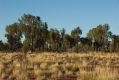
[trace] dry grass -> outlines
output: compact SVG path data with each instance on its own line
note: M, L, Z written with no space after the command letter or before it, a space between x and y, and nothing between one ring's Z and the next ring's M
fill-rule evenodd
M111 53L94 53L96 52L90 53L78 53L80 54L74 53L51 53L43 52L45 53L34 54L36 53L30 54L25 54L27 55L20 53L0 53L0 80L119 80L119 76L118 78L119 72L119 55L114 53L110 54Z

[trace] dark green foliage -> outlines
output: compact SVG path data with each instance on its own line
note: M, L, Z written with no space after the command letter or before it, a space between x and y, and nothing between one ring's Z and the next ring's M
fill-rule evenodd
M11 51L15 51L19 50L22 46L21 41L22 33L21 32L19 23L16 23L12 24L6 27L6 32L8 33L4 36L7 37L9 49Z
M18 22L12 24L7 26L6 29L6 33L5 37L7 38L7 43L2 43L4 42L0 41L0 51L22 51L26 53L26 52L31 51L45 51L62 52L71 51L76 52L93 51L117 52L119 51L119 35L112 35L111 31L109 31L109 25L107 24L102 25L98 25L97 27L90 30L89 31L87 34L87 37L81 37L82 31L80 28L81 27L77 27L72 30L70 34L66 34L66 30L64 28L60 30L51 28L52 29L48 29L48 25L47 23L42 21L39 16L34 16L30 14L25 14L19 18ZM21 37L24 36L24 38ZM24 41L21 41L22 40Z
M7 51L9 47L8 46L7 44L2 42L1 40L0 42L0 51Z
M115 35L112 36L112 41L110 45L110 51L113 52L119 52L119 36Z
M49 45L49 49L52 51L59 51L61 47L61 43L60 32L56 29L50 29L49 34L49 39L48 43Z
M78 44L80 40L80 36L82 33L82 29L81 31L80 27L79 27L75 28L75 29L71 31L71 35L74 48L74 51L77 52L78 52Z
M108 44L108 40L110 37L109 25L107 24L103 24L105 25L99 25L95 28L91 29L88 34L87 33L88 38L92 40L92 46L95 51L104 51L106 47L107 49L109 47Z
M47 23L43 23L40 19L41 18L37 16L33 16L30 14L25 14L20 18L22 19L19 19L20 24L21 26L22 32L25 37L25 40L23 45L26 46L26 44L29 49L27 50L35 51L36 49L41 50L42 49L43 50L45 45L48 33L47 27L48 29Z
M90 39L86 37L84 37L80 38L80 40L79 51L83 52L82 51L88 52L86 51L92 51L92 47L90 46L92 46L92 42L91 39Z

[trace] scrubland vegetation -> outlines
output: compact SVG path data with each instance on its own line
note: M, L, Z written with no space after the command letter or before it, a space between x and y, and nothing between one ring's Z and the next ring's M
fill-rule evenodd
M70 32L72 33L66 33L65 29L64 28L60 30L51 28L52 29L48 29L48 25L47 23L42 21L39 16L34 16L30 14L25 14L19 18L17 22L14 23L7 26L5 30L6 32L5 36L7 40L6 42L0 41L0 52L1 50L0 57L0 80L119 80L119 35L114 34L110 31L110 27L109 24L100 24L98 25L94 28L90 29L86 36L87 37L81 37L82 31L80 27L79 26L75 28Z
M119 55L114 53L113 54L107 53L91 53L78 53L80 54L74 53L51 53L45 52L43 53L34 53L30 54L16 53L1 53L0 56L0 80L119 80Z

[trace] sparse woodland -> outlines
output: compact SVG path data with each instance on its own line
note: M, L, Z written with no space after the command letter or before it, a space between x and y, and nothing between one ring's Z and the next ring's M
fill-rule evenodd
M111 52L119 52L119 36L114 34L110 31L110 26L107 24L102 24L98 25L94 28L89 30L86 37L81 37L82 32L81 27L77 27L72 30L71 33L67 34L65 29L64 28L61 30L51 28L51 29L48 28L48 24L45 22L43 22L39 16L34 16L30 14L25 14L19 18L17 22L8 25L5 30L6 32L5 37L7 38L7 42L5 43L2 41L0 41L0 51L17 52L26 52L30 51L34 52L37 51L42 52L46 51L55 52L81 52L94 51Z
M114 34L110 31L110 27L109 24L102 24L98 25L94 28L89 30L86 37L82 37L80 36L84 33L83 32L79 26L74 28L71 32L67 34L65 29L64 28L60 30L52 28L49 29L47 23L42 21L40 17L38 16L34 16L30 14L25 14L19 18L17 22L8 25L5 30L6 32L5 36L7 40L6 42L0 41L0 80L119 80L119 35Z

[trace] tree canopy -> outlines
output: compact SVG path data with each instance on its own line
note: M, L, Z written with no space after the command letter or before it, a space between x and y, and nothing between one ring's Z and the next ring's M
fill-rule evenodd
M48 26L47 22L43 22L39 16L34 16L31 14L23 14L18 20L18 21L14 23L7 26L6 27L6 32L5 36L7 39L7 43L2 43L4 42L0 41L0 51L22 51L26 52L31 51L46 51L61 52L70 51L74 52L89 51L97 51L114 52L118 52L119 50L119 35L115 35L110 31L110 27L109 24L100 24L96 26L96 27L89 30L86 37L81 37L82 31L80 26L76 27L70 32L72 33L67 34L65 29L64 28L60 30L53 28L49 29ZM24 36L23 42L21 41L23 36Z

